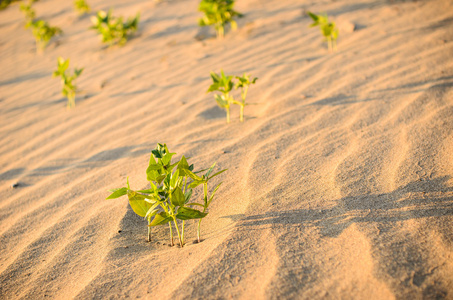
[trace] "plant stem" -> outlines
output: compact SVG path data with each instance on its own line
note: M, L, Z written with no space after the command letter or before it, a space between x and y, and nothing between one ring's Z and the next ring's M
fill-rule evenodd
M227 123L231 122L230 121L230 108L228 105L226 108L226 115Z
M208 202L207 204L208 199L207 190L207 183L205 183L203 184L204 200L204 207L203 212L204 214L207 208ZM200 243L200 237L201 227L201 223L202 219L200 218L199 220L197 232L198 243Z
M148 226L148 240L146 241L150 242L151 240L151 228ZM150 223L150 218L148 218L148 224L149 226L151 222Z
M240 121L243 122L244 107L244 105L243 103L240 107Z
M179 240L180 240L181 247L183 247L184 246L183 241L181 237L181 236L178 225L176 217L173 217L173 218L177 232Z
M183 219L182 223L181 236L182 242L184 242L184 234L185 222Z
M171 245L172 246L174 246L173 233L171 222L169 222L170 231Z
M329 52L332 52L332 40L330 36L326 39L328 40L328 44Z

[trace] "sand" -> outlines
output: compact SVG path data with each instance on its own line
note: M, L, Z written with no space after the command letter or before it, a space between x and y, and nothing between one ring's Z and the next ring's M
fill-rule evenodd
M93 11L114 7L113 15L132 16L141 11L140 31L123 47L104 47L93 30L89 30L90 16L78 17L70 1L42 0L34 5L38 16L63 29L64 35L53 40L42 54L37 53L32 35L25 28L17 3L0 13L0 239L0 299L110 299L115 298L208 299L453 299L453 3L448 0L405 1L347 0L328 1L250 0L237 1L236 9L244 14L235 33L228 31L224 39L215 39L214 31L198 28L198 0L144 1L90 0ZM146 222L132 211L126 198L106 201L109 189L124 186L128 176L133 189L147 188L146 172L150 151L158 142L167 144L172 152L191 157L197 168L206 168L216 161L219 167L229 169L213 181L223 183L202 224L203 242L195 245L196 225L188 221L185 248L169 247L168 226L153 228L152 242L146 243ZM225 112L216 105L212 94L205 93L210 84L210 71L239 75L246 72L260 78L249 91L244 123L239 122L238 109L233 108L231 124L225 124ZM58 55L71 60L71 67L85 67L77 83L79 90L75 109L67 111L58 80L52 77ZM306 11L325 12L341 27L337 51L330 54L317 29L310 28Z

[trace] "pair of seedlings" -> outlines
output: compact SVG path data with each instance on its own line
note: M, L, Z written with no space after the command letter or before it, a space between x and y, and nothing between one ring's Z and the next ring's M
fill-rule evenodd
M220 94L215 94L215 99L218 105L222 108L226 110L226 119L228 124L230 121L230 108L232 104L240 105L240 121L243 122L244 118L244 109L246 105L246 98L249 86L255 83L258 78L251 79L250 76L244 73L242 77L238 76L226 76L222 69L220 75L215 73L216 72L211 72L211 77L213 81L207 92L212 92L217 91L222 93ZM241 89L241 101L234 100L236 99L230 94L234 87L237 89ZM235 77L238 81L234 83L234 79Z
M185 243L185 238L184 233L186 220L198 220L197 239L200 243L201 220L208 215L207 210L221 184L220 182L209 194L208 187L208 183L212 179L227 170L222 170L212 175L216 163L206 170L194 171L193 164L189 165L188 161L183 155L179 161L172 162L172 157L177 153L171 153L165 144L158 144L151 154L148 167L146 171L147 179L151 185L149 189L135 191L131 189L127 179L127 186L109 191L113 193L105 199L114 199L127 195L131 207L136 214L146 219L148 223L148 242L151 238L151 227L169 224L171 245L174 246L173 225L176 230L181 248ZM202 203L194 202L191 200L194 189L199 188L201 186L203 190L203 196ZM201 212L193 207L201 207Z

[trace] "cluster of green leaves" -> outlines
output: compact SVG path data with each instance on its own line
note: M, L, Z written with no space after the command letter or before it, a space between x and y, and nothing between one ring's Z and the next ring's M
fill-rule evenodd
M338 37L339 32L334 22L329 22L328 17L327 15L317 15L310 12L307 12L310 17L312 18L313 22L310 26L311 27L319 26L323 36L325 37L328 44L329 51L333 51L336 50L336 40Z
M90 7L86 1L84 0L75 0L74 2L74 6L77 12L81 15L85 14L90 12Z
M39 51L44 50L47 45L54 36L63 34L61 28L49 26L49 23L43 20L31 20L26 24L26 28L31 28L32 33L35 38L37 49Z
M217 91L222 93L220 94L215 94L214 96L217 103L220 107L226 110L226 115L227 123L231 122L230 121L230 108L232 104L236 104L240 106L240 121L243 122L244 108L247 104L246 103L246 98L249 86L255 83L258 78L254 78L251 80L249 75L244 73L242 77L238 76L226 76L222 69L220 74L216 74L215 72L211 72L211 77L213 82L207 91L207 93ZM237 101L230 93L234 87L237 89L241 89L241 101ZM234 78L238 79L237 83L234 82Z
M139 13L133 18L129 18L124 24L122 16L117 18L112 16L112 9L107 12L103 11L99 11L96 16L94 16L91 18L93 25L90 29L97 30L101 37L103 43L108 43L111 45L117 43L120 45L124 45L128 39L138 28L140 13Z
M208 214L207 210L221 184L220 182L209 195L208 192L208 184L211 179L227 170L223 170L211 175L215 167L215 163L208 169L195 172L194 166L189 164L183 155L178 162L172 162L172 157L177 153L171 153L165 144L158 144L156 149L152 150L146 174L151 187L150 189L134 191L130 187L128 179L126 187L110 190L113 193L106 199L114 199L122 196L127 195L131 207L136 214L145 218L148 222L148 241L150 241L151 235L150 227L162 225L169 223L171 244L173 246L173 222L176 229L181 247L184 247L184 229L186 220L199 219L197 235L200 242L200 236L201 220ZM191 202L193 190L199 186L203 186L203 203ZM192 208L195 206L201 207L202 211ZM177 220L181 221L181 230ZM206 174L200 176L203 171Z
M58 59L58 65L57 70L53 72L53 77L60 77L62 84L62 94L68 99L67 106L68 109L75 107L75 100L76 92L77 88L73 82L77 78L79 77L83 70L84 69L74 69L74 73L71 75L66 72L69 67L69 63L70 63L69 59L65 60L60 56Z
M233 9L234 5L234 0L201 0L199 7L199 11L203 12L204 16L199 21L199 26L214 26L218 38L223 38L226 24L230 24L232 30L236 30L237 26L236 21L232 18L241 16L243 15Z

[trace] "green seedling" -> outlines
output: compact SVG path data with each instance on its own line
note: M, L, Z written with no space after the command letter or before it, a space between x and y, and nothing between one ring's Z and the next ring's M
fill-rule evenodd
M214 26L218 38L223 38L225 30L225 25L230 24L232 30L237 30L237 24L233 17L241 17L243 15L233 9L234 5L234 0L202 0L199 6L199 11L205 14L199 21L199 26Z
M325 37L328 44L329 51L334 51L337 49L336 44L336 40L338 37L339 32L334 22L329 22L327 15L317 15L310 12L307 12L308 14L312 19L314 22L309 26L312 27L319 26L322 33L324 37Z
M177 153L171 153L165 144L158 144L156 148L151 153L148 167L146 171L147 177L151 187L148 189L135 191L131 189L127 179L127 187L110 190L113 193L105 199L113 199L127 195L131 207L136 214L144 218L148 223L148 241L151 241L151 227L162 225L169 224L171 245L174 245L172 222L176 229L181 247L184 247L184 238L185 221L199 219L197 233L198 241L200 241L200 229L201 219L207 216L207 209L220 185L219 183L210 195L208 193L208 184L209 180L225 171L225 169L210 176L216 164L207 170L202 170L198 172L194 172L194 166L189 164L183 155L178 162L172 162L172 157ZM203 186L203 203L190 202L194 189L201 185ZM207 171L205 175L200 176L196 173ZM203 211L192 208L195 206L202 207ZM181 226L177 223L179 219Z
M47 45L54 36L62 34L62 30L57 27L51 27L46 21L42 20L31 20L26 23L26 28L31 28L32 33L35 38L37 50L38 52L44 50Z
M90 29L97 30L101 37L103 43L108 43L112 45L116 43L120 45L124 45L128 39L138 28L140 13L139 13L133 18L129 18L124 24L122 16L117 18L112 16L112 9L107 12L103 11L99 11L96 16L94 16L91 18L93 25Z
M231 122L230 121L230 106L236 102L230 93L234 86L233 80L233 76L226 76L222 69L220 75L213 72L210 73L213 82L207 91L207 93L217 91L223 93L220 95L215 93L215 99L218 105L226 110L226 115L227 123Z
M74 3L75 10L81 15L85 14L90 12L90 7L86 1L84 0L75 0Z
M31 22L32 22L36 15L35 11L32 7L32 5L33 1L29 1L29 3L28 4L24 4L24 3L20 5L20 11L22 11L24 13L26 21L27 24Z
M84 69L74 69L73 75L70 75L66 72L69 66L69 59L65 60L60 56L58 59L58 66L57 70L53 72L53 77L60 77L62 84L62 94L68 99L67 106L68 109L75 107L75 100L76 92L77 88L73 82L77 78L79 77L83 70Z
M248 89L251 84L255 84L255 83L258 78L253 78L251 81L249 76L244 73L242 77L236 76L238 80L236 87L237 89L241 88L241 96L242 102L234 102L239 105L240 105L240 121L243 122L244 107L247 105L245 100L247 95Z

